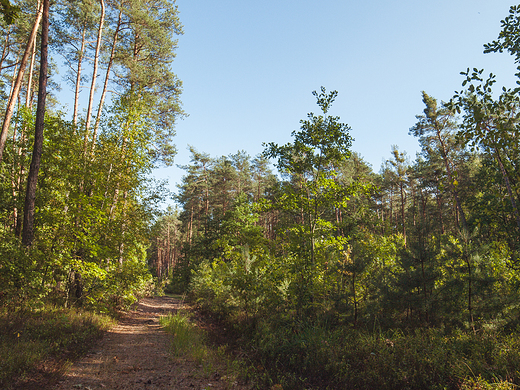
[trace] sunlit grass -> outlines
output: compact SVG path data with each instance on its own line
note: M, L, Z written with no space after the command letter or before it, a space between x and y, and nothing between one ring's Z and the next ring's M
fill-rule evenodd
M199 366L200 370L199 375L208 378L218 372L221 380L227 383L231 386L235 383L238 377L245 377L245 371L247 371L242 363L230 357L226 352L226 346L217 347L210 344L207 340L206 334L201 328L191 321L189 314L180 312L160 318L160 322L166 331L172 335L171 344L171 353L176 358L189 360L194 362Z
M207 353L204 341L203 332L190 322L188 315L179 312L163 317L161 317L160 322L167 332L173 335L171 345L172 354L176 357L189 357L195 359L199 364Z

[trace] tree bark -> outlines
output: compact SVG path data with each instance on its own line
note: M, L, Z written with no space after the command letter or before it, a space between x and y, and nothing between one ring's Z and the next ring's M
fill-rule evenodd
M103 89L101 96L93 132L90 153L92 157L94 151L97 135L99 128L101 116L102 111L107 92L110 73L113 64L118 36L121 27L123 10L122 7L119 13L118 22L113 38L111 53L107 67Z
M35 136L32 159L29 172L27 184L24 214L24 223L22 235L22 243L27 246L31 246L34 238L34 220L36 193L38 174L40 166L43 146L43 137L45 110L47 79L48 57L48 40L49 18L49 0L43 0L42 32L41 43L41 56L39 81L38 100L35 125Z
M98 70L99 57L101 45L103 28L104 24L105 14L105 4L104 0L100 0L101 8L101 13L98 31L95 56L94 59L93 72L89 100L87 111L85 129L85 137L84 139L83 152L85 156L87 151L88 138L88 134L91 120L93 104L96 82Z
M79 55L76 76L75 90L74 105L73 118L73 122L76 127L77 124L78 116L79 98L79 94L81 85L81 81L82 63L86 42L86 21L83 29L81 46Z
M9 40L11 32L11 25L9 25L8 28L5 38L1 56L0 57L0 71L3 70L3 64L4 60L8 57L9 51L8 52L9 44Z
M28 40L24 54L21 61L19 70L13 89L8 102L5 115L4 120L0 134L0 161L1 163L5 144L7 139L7 135L11 119L13 115L15 106L20 90L26 65L30 55L32 46L36 41L37 32L42 18L42 5L39 7L35 22Z

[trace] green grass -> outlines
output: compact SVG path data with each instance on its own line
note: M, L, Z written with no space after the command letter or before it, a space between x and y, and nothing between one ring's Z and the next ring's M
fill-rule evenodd
M166 331L172 335L171 342L171 352L174 357L180 359L184 359L195 362L200 369L199 375L208 378L216 372L219 372L222 381L226 383L230 386L240 378L245 378L248 371L244 364L239 360L233 358L227 353L225 345L221 346L216 346L209 343L205 332L196 324L191 319L189 313L180 311L161 318L160 322Z
M112 325L113 320L108 317L71 309L63 309L45 308L40 310L12 313L0 313L0 388L8 388L17 382L27 379L37 367L42 365L47 360L52 359L61 363L52 365L54 370L65 365L68 359L72 359L84 353L90 346L93 340L101 336L103 331ZM47 371L46 375L53 375Z
M203 332L199 329L190 320L188 315L178 312L175 314L170 314L164 317L161 317L160 322L167 332L173 335L172 339L171 348L172 354L176 357L189 357L194 359L199 363L201 363L201 358L208 353L204 340Z

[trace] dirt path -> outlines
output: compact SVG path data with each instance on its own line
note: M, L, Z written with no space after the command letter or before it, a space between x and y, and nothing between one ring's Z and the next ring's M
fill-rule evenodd
M182 308L180 301L174 298L166 297L155 297L142 299L136 310L130 312L122 319L118 325L111 329L86 357L74 364L54 389L58 390L81 389L87 390L104 389L150 390L155 389L214 389L235 388L218 380L219 374L214 375L212 379L204 378L200 373L200 368L194 362L176 359L174 361L168 351L170 335L160 329L159 317Z

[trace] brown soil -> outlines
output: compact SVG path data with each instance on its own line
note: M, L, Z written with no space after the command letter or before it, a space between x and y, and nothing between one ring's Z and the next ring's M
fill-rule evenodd
M195 362L184 359L173 359L168 351L171 336L160 329L159 317L180 309L182 304L179 300L169 297L154 297L141 300L135 310L126 314L118 325L109 330L102 340L96 344L89 354L71 367L54 389L58 390L81 389L126 389L130 390L175 389L233 389L244 388L235 383L229 383L222 379L219 372L204 374L203 369Z

